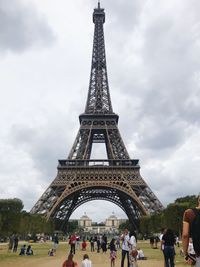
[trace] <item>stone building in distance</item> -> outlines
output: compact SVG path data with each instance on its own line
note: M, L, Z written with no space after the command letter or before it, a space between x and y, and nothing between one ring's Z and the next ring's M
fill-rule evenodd
M88 217L86 213L84 213L84 215L78 220L78 224L79 228L83 230L83 232L93 234L101 234L105 233L110 234L118 234L119 232L119 225L127 220L125 219L118 219L114 214L114 213L105 220L105 222L101 223L97 223L92 221L92 219Z

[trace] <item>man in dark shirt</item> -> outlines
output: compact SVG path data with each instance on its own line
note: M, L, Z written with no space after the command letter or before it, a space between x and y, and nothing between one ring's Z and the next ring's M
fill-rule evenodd
M161 247L164 246L164 250L163 250L165 262L165 267L174 267L174 261L175 251L174 247L175 243L175 237L173 231L171 229L167 229L162 238L161 245Z
M186 260L188 255L188 250L189 240L191 229L192 224L196 216L194 210L192 209L187 209L184 214L183 219L183 227L182 238L183 250L186 257ZM200 267L200 251L195 251L196 255L196 267ZM196 208L197 212L200 212L200 193L198 196L198 205ZM188 262L190 261L189 259ZM199 241L200 243L200 240Z

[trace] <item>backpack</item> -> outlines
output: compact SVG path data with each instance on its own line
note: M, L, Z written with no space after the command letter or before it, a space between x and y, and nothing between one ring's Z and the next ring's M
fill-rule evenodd
M195 215L195 217L192 223L191 228L191 235L193 242L194 249L196 253L200 253L200 210L199 210L195 208L196 209L192 209Z

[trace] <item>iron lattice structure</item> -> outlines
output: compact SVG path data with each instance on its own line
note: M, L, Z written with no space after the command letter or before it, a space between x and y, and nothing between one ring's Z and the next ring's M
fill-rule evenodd
M118 115L114 113L112 108L107 73L103 25L105 21L105 13L98 2L98 8L95 8L93 13L94 31L93 49L90 80L85 112L79 116L80 126L77 136L67 159L65 160L59 160L57 176L30 211L36 213L44 214L48 220L51 217L61 220L64 227L74 210L84 203L93 200L107 200L119 206L127 215L130 221L136 229L138 225L138 219L143 215L161 210L163 206L140 175L140 171L139 160L134 159L130 159L129 155L121 137L118 127ZM90 160L93 143L105 143L107 155L107 160Z

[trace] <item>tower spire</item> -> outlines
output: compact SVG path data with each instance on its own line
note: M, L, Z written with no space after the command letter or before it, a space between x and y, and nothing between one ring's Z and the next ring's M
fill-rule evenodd
M111 101L107 74L106 57L105 49L103 25L105 21L105 14L104 9L100 7L100 0L98 0L98 8L95 8L93 14L94 32L93 46L92 61L91 67L90 80L88 94L85 111L86 114L113 114L112 106Z

